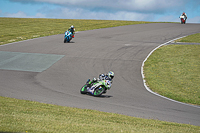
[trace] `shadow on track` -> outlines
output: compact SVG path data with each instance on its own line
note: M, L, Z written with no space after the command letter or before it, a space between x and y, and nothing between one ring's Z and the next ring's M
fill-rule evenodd
M91 96L97 98L110 98L114 96L107 95L103 95L96 97L89 93L85 94L81 94L83 95L86 95Z

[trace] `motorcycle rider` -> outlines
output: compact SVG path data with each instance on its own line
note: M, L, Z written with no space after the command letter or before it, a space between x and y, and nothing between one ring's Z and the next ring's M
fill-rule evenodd
M97 78L93 78L93 79L91 82L89 78L86 83L87 85L87 89L91 89L91 86L92 84L101 80L109 80L111 84L110 87L112 85L112 81L114 77L114 72L110 71L109 70L108 74L103 75L105 74L101 74L100 73L99 78L95 79Z
M183 16L184 16L186 22L187 16L185 12L184 12L180 15Z
M75 30L75 29L73 25L72 24L70 28L69 26L68 32L69 30L72 34L72 38L74 38Z

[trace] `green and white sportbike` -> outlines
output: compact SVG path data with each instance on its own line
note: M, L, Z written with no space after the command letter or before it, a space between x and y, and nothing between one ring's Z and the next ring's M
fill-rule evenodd
M104 79L105 80L98 80L93 83L88 79L88 80L85 85L81 88L80 93L83 94L90 94L97 97L103 95L101 94L106 93L106 91L110 89L112 84L112 81Z

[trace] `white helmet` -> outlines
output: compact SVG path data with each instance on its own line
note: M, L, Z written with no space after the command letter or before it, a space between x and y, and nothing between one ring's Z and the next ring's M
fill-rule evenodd
M110 71L109 70L108 77L111 79L115 78L114 77L114 72Z
M72 24L71 28L74 29L74 26Z

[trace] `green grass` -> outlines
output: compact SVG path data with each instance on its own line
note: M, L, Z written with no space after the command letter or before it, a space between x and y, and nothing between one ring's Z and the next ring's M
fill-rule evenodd
M145 79L150 89L162 95L178 101L199 105L200 105L200 70L200 55L199 53L200 49L200 45L168 45L160 48L155 51L148 59L145 63L144 70L145 75Z
M76 31L82 31L96 29L111 27L113 27L127 25L140 24L149 23L151 22L133 21L125 21L105 20L83 20L63 19L50 19L20 18L0 18L0 45L19 41L35 38L52 35L60 34L64 34L64 32L72 25L76 26L75 27Z
M0 132L28 132L39 133L50 132L54 133L71 132L96 132L100 133L102 132L111 133L116 132L114 133L121 132L134 132L139 133L143 132L152 133L165 133L163 132L170 133L196 133L200 132L200 127L186 124L181 124L148 119L144 119L138 118L117 114L111 113L107 113L93 110L72 108L48 104L41 103L30 101L14 99L12 98L0 97Z
M186 37L176 40L175 42L183 42L196 43L200 43L200 33L198 33L196 34L190 35Z

